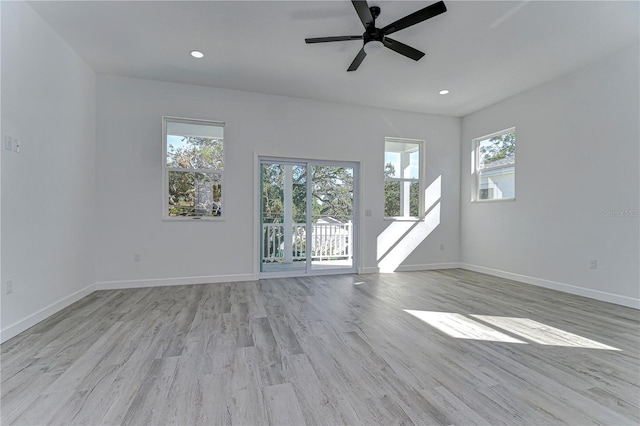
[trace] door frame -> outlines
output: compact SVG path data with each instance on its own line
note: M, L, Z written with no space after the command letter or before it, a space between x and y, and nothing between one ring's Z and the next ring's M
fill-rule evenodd
M256 153L254 159L254 217L254 276L259 279L326 275L349 274L357 273L359 269L360 249L360 182L361 164L357 161L325 160L284 157L279 157L268 155L260 155ZM353 168L354 182L353 194L352 235L352 268L318 269L314 270L311 266L311 258L307 258L304 270L296 271L261 272L262 254L262 229L261 206L262 201L261 178L261 165L263 161L285 164L304 164L307 168L307 201L306 206L307 212L307 227L312 221L312 207L311 172L313 166L344 166ZM311 247L312 232L306 232L306 247Z

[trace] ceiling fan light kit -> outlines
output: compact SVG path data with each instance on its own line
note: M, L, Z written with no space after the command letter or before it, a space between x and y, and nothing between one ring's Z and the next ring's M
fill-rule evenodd
M380 53L381 53L384 48L384 44L381 42L376 40L372 40L364 45L364 50L367 55L376 55Z
M363 46L356 56L347 71L356 71L366 56L380 53L386 47L402 55L417 61L423 57L424 53L420 51L388 37L388 35L419 23L443 13L447 10L443 0L419 10L396 21L382 28L376 28L375 19L380 15L381 9L376 6L369 7L366 0L352 0L353 5L365 29L363 35L336 36L328 37L308 38L304 41L309 44L353 40L363 40Z

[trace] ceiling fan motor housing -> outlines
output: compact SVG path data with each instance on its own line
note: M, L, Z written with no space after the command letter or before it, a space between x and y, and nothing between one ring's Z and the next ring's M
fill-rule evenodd
M373 28L374 31L368 31L363 34L364 45L365 44L371 41L378 41L382 42L384 38L384 35L381 30Z
M382 42L384 35L381 29L376 28L375 23L376 18L380 15L381 9L377 6L371 6L369 9L374 20L365 27L366 31L363 33L363 37L364 45L371 41L378 41Z

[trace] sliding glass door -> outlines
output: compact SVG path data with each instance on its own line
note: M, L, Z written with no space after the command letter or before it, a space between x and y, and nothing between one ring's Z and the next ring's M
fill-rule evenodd
M312 205L311 222L312 247L311 260L311 270L352 269L354 265L353 252L354 189L354 167L347 165L313 165L311 169L311 200Z
M260 162L260 277L297 276L314 274L355 272L354 256L357 250L356 237L357 164L351 163L322 162L307 160L283 160L262 158Z
M307 205L307 164L295 163L271 162L263 161L261 167L261 272L306 271L307 254L306 249Z

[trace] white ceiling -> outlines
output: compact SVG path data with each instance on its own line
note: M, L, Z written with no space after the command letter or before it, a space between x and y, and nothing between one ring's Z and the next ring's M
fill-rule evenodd
M640 2L550 1L445 1L448 12L394 34L393 38L425 52L426 56L417 63L387 49L380 55L367 58L356 72L345 72L363 43L356 41L308 45L303 42L306 37L362 34L363 28L349 0L331 1L68 1L34 1L29 3L96 72L193 84L445 115L463 116L585 65L608 54L639 42ZM383 9L376 26L380 27L434 2L429 1L370 1L368 5L378 5ZM188 52L194 49L201 50L207 56L200 60L192 59ZM452 92L445 96L437 94L442 88Z

